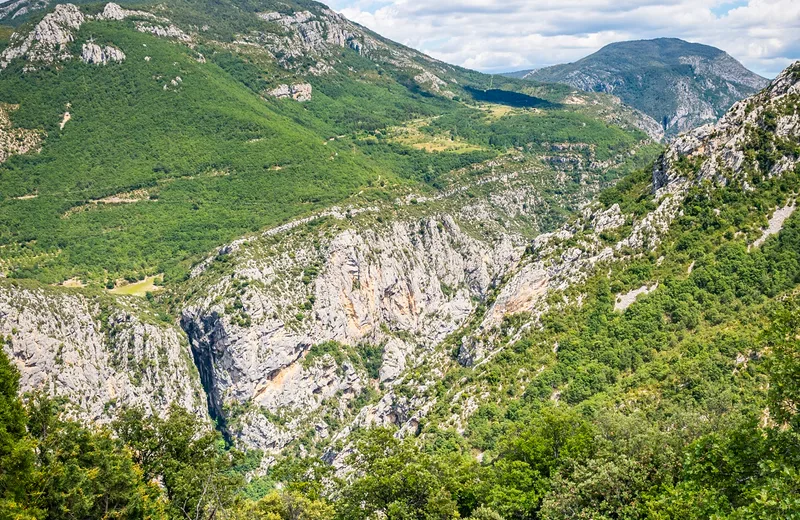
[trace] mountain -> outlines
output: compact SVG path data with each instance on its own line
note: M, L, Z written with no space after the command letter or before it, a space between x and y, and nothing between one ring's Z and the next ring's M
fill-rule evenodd
M686 132L664 148L649 138L639 112L602 93L573 91L571 87L489 77L436 61L382 38L313 2L168 2L153 4L55 4L19 15L0 57L3 101L0 129L0 258L5 275L0 289L0 516L20 518L565 518L787 517L797 510L797 285L800 278L800 239L794 201L800 168L800 62L791 66L759 93L735 104L717 123Z
M330 396L346 389L339 369L328 364L312 376L298 364L318 345L373 344L372 350L354 350L347 402L375 395L363 370L386 359L381 378L388 384L407 368L419 349L413 334L427 335L420 344L433 346L462 322L537 234L554 228L606 185L653 160L659 149L645 131L656 132L639 113L602 94L574 94L564 86L502 81L440 62L383 38L314 2L177 2L152 5L21 3L3 21L15 26L0 52L0 145L0 256L3 332L14 336L13 357L23 361L22 389L46 388L80 405L82 416L101 423L111 420L120 408L136 405L161 415L175 403L217 423L228 439L252 437L250 445L279 450L331 409ZM375 240L386 245L383 254L369 248L363 252L387 278L379 284L386 297L361 300L348 267L335 264L327 275L326 258L339 250L344 255ZM288 407L302 410L287 433L261 415L246 425L242 413ZM256 252L257 281L238 275L238 253ZM426 251L418 219L424 219L443 242ZM219 342L255 356L252 365L222 352ZM230 397L257 394L267 401L240 407ZM251 283L276 290L271 296L248 292ZM318 287L327 276L337 276L328 292ZM278 375L288 386L264 391ZM438 322L443 305L451 317Z
M662 125L666 133L673 135L716 120L735 102L756 92L768 84L766 79L751 72L726 53L713 47L671 38L613 43L586 57L573 63L553 66L522 73L514 73L514 77L520 77L537 81L563 83L584 91L605 92L618 96L625 103L643 112Z
M797 511L798 412L798 281L800 277L800 225L794 212L800 161L800 61L782 73L763 92L735 104L719 122L679 136L651 166L624 176L556 230L527 240L513 231L535 178L510 165L494 165L496 176L440 197L410 199L391 208L353 208L347 213L332 211L229 244L196 266L189 281L169 295L185 306L179 325L187 334L196 369L189 377L171 355L170 322L147 312L148 301L86 294L86 290L45 288L34 282L5 283L3 347L22 372L23 386L37 373L80 405L74 412L86 418L94 395L113 390L97 421L138 394L162 415L122 408L112 426L114 436L54 414L48 401L15 402L16 378L4 355L0 355L5 436L7 465L1 507L17 514L38 506L47 511L64 502L91 517L103 511L149 511L157 518L183 518L188 504L198 517L369 518L388 512L411 518L471 518L658 517L781 518ZM159 408L170 401L193 409L193 388L207 391L211 418L228 441L247 451L225 450L203 420L174 408ZM59 372L80 373L82 358L104 368L103 379L82 387L87 396L71 394ZM38 484L23 473L37 477L68 470L84 478ZM59 354L54 367L35 369L51 348ZM22 455L35 444L43 459L27 461ZM108 343L80 340L106 334Z

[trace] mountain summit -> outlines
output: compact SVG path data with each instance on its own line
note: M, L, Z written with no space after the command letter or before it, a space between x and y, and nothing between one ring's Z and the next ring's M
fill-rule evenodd
M766 79L750 71L724 51L713 47L672 38L655 39L613 43L586 57L573 63L552 66L522 74L523 78L546 82L563 83L585 91L605 92L616 95L625 103L644 112L661 124L667 134L676 134L718 119L737 100L753 94L768 83Z

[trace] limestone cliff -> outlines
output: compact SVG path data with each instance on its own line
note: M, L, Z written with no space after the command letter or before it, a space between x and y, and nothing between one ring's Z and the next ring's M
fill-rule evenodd
M57 5L53 11L45 15L42 20L26 32L22 30L12 34L9 44L0 55L0 71L7 68L12 61L20 59L25 61L24 71L30 71L49 66L79 57L84 63L104 65L112 61L121 62L126 58L122 50L112 45L101 46L90 40L82 44L79 56L73 55L69 45L74 42L78 31L86 21L118 21L132 18L138 31L150 33L160 37L176 39L185 43L191 42L191 37L166 19L145 11L124 9L115 3L107 3L102 12L95 15L87 15L76 5L67 3Z
M185 337L179 328L164 322L148 308L132 299L112 299L106 296L90 296L75 290L3 281L0 285L0 334L3 338L3 348L21 371L21 391L42 390L51 394L67 397L76 406L75 414L85 419L102 422L108 421L120 406L142 406L150 413L163 413L173 402L204 417L206 403Z
M224 248L195 278L196 289L180 321L189 337L209 398L212 415L226 422L232 435L261 448L279 449L311 427L323 438L332 434L333 421L322 416L335 414L340 422L352 416L379 387L387 388L408 368L420 363L446 336L458 328L522 254L526 242L520 234L497 232L483 238L466 231L452 215L437 213L385 222L376 207L357 217L329 218L321 224L310 222L286 234L270 235ZM329 342L335 342L332 352L322 348ZM364 348L374 352L371 360L364 353Z

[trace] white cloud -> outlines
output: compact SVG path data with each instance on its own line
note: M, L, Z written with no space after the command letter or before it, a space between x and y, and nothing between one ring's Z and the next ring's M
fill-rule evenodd
M676 37L721 48L741 61L749 68L766 76L773 76L792 61L800 57L800 1L794 0L617 0L332 0L331 6L353 20L383 35L448 62L489 72L531 68L577 60L609 43L622 40Z

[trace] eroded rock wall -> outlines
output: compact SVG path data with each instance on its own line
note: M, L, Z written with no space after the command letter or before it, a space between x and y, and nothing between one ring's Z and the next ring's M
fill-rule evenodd
M65 396L76 406L75 415L87 420L105 422L112 419L116 410L124 406L141 406L150 413L163 414L173 402L201 416L206 416L206 402L185 337L179 328L160 320L155 314L131 300L122 301L103 297L89 297L75 290L2 282L0 286L0 333L6 353L21 372L21 392L42 390L52 395Z

